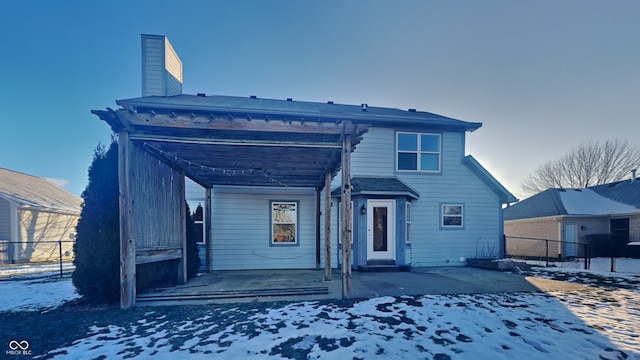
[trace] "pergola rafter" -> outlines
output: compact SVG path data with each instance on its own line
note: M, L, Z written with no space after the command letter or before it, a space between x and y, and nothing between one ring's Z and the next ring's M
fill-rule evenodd
M216 108L210 111L205 107L175 106L151 106L141 99L141 106L128 99L122 109L91 111L109 124L120 137L119 148L121 243L121 307L125 308L135 305L135 268L137 264L175 259L180 260L179 282L186 282L186 242L184 232L184 181L178 178L188 176L206 189L207 198L211 200L211 187L218 185L290 187L315 188L318 193L324 189L327 202L331 179L345 162L349 164L350 155L370 125L364 122L355 122L333 116L327 117L269 111L259 114L254 111L243 112L236 109L225 111ZM346 298L350 287L350 256L346 256L343 264ZM325 241L329 241L330 207L325 207L326 228ZM343 169L343 184L350 186L350 166ZM330 280L330 259L327 255L325 263L326 278ZM158 229L154 229L163 219L176 218ZM343 243L349 248L348 233L342 230ZM205 213L211 215L210 200L205 205ZM207 224L205 237L210 235L210 224ZM343 227L348 225L351 219L343 219ZM147 201L153 201L153 209L148 206ZM318 200L317 222L320 217ZM330 252L330 243L325 248ZM208 241L207 252L211 251ZM319 252L316 260L319 266Z

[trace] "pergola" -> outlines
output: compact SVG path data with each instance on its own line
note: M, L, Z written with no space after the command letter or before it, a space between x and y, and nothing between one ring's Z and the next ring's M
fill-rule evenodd
M184 176L188 177L205 188L205 237L211 238L211 187L218 185L297 187L315 188L317 196L316 241L316 265L320 267L320 198L324 188L325 244L325 280L331 279L330 242L330 186L332 178L342 167L342 199L351 198L350 173L350 155L369 126L367 107L302 102L220 96L199 94L168 97L146 97L116 101L122 108L91 111L109 124L119 136L120 265L121 308L133 307L136 297L136 264L179 259L179 283L186 282L185 187ZM350 298L351 268L351 251L349 237L352 212L349 201L344 201L341 215L343 297ZM206 260L210 260L211 244L208 240Z

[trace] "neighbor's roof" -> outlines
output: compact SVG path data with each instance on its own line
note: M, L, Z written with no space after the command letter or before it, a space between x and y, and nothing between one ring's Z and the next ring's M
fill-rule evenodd
M614 200L640 208L640 177L633 180L626 180L590 187L588 188L601 195Z
M363 195L368 195L405 196L415 199L419 199L419 192L397 178L393 177L351 177L352 191L352 196ZM340 198L341 196L341 188L339 187L332 191L332 196Z
M348 120L356 122L366 122L382 125L404 125L433 126L462 129L469 131L474 131L483 125L478 122L468 122L414 109L403 110L391 108L357 105L336 104L332 102L321 103L315 102L296 101L292 99L280 100L258 98L254 96L243 97L199 94L195 95L183 94L169 97L151 96L120 100L115 102L122 107L137 111L144 111L161 109L166 111L179 110L195 112L215 113L219 112L225 114L234 113L257 117L264 117L284 115L297 119L303 118L309 121L335 121Z
M564 215L581 216L604 216L640 213L640 208L606 197L590 189L560 189L554 188L546 190L509 207L504 209L504 220L512 220Z
M46 210L56 211L68 213L80 213L82 200L78 197L59 187L45 179L3 168L0 168L0 197L17 204L22 207L31 207Z

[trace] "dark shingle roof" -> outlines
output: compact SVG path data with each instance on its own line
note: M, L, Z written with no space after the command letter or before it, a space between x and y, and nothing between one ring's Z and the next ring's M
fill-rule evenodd
M625 180L612 183L595 186L588 188L599 194L608 198L627 204L640 208L640 178L638 178L633 181L629 180Z
M2 168L0 168L0 197L13 202L20 206L73 213L80 213L82 200L74 195L57 186L45 179L22 173Z
M378 195L401 196L407 196L415 199L419 199L419 193L408 185L394 177L351 177L352 189L352 195ZM332 197L341 197L341 189L337 188L332 191Z
M427 112L411 110L406 111L398 109L369 106L364 111L362 105L351 105L337 104L330 102L324 103L287 100L265 99L253 97L244 97L213 95L203 96L183 94L169 97L151 96L115 101L119 105L134 110L144 111L152 109L156 111L163 108L167 111L175 111L180 110L192 112L223 113L256 116L281 116L304 118L311 120L327 121L348 120L363 122L372 122L378 124L405 125L424 125L448 127L473 131L481 127L481 123L463 121Z
M548 189L544 191L508 207L503 210L504 220L510 220L532 218L567 214L558 194L559 189Z
M600 192L594 188L576 189L559 189L555 188L546 190L503 210L504 220L511 220L535 218L560 215L595 216L604 216L640 213L640 208L636 205L630 204L623 185L617 190L612 190L616 188L615 184L600 185Z

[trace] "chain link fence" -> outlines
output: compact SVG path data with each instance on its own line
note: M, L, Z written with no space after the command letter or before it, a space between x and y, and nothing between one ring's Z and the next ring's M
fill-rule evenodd
M44 276L49 276L53 273L62 277L65 271L72 270L74 265L72 263L74 255L73 251L75 241L67 240L29 241L17 242L0 240L0 278L4 278L30 274L38 274Z
M562 241L546 239L522 237L510 236L505 236L505 248L507 257L527 260L538 261L540 265L564 267L571 263L571 267L575 267L575 263L581 263L581 266L587 271L590 267L590 249L588 245L583 243Z

